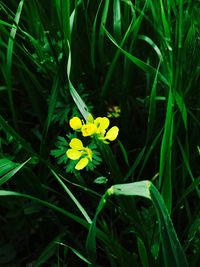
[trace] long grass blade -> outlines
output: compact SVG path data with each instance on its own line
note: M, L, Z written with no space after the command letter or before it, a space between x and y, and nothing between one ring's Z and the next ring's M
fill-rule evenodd
M162 140L160 156L159 178L159 185L162 191L162 195L169 211L170 212L171 211L172 203L172 193L171 168L172 152L173 138L172 140L173 132L173 102L174 102L172 94L170 89L169 94L167 106L166 117L163 136Z
M164 202L162 197L154 185L149 181L142 181L138 182L125 184L114 185L106 191L106 192L102 197L96 211L92 224L91 224L87 239L87 245L89 249L90 255L94 261L96 257L96 245L95 232L97 217L104 207L109 196L113 195L118 196L140 196L151 200L154 207L156 211L159 224L160 237L162 246L163 258L165 267L173 266L178 267L188 267L187 259L181 246L170 218L168 210Z
M107 30L105 28L105 31L108 37L117 48L128 58L136 65L145 72L150 73L150 74L155 76L156 72L156 69L150 65L149 65L143 61L132 55L120 47L113 38ZM169 85L167 80L159 71L158 76L158 78L166 85L168 86Z
M51 172L52 172L54 176L61 185L65 191L69 196L77 207L84 217L89 224L92 222L92 221L89 216L88 214L81 204L69 189L59 177L52 169Z
M16 129L17 127L16 110L15 110L13 98L12 85L12 79L11 75L12 71L12 64L13 50L15 38L17 30L17 27L16 27L19 23L20 18L24 2L24 0L21 0L18 6L14 20L14 25L11 30L7 48L7 56L6 73L6 77L8 89L8 96L13 119Z
M9 160L5 159L0 160L0 186L12 178L27 162L31 160L31 158L25 161L25 162L21 164L13 162ZM5 166L2 166L2 162L3 164ZM6 160L6 165L5 163Z
M67 72L69 84L69 89L71 94L74 101L77 106L77 107L84 118L87 121L89 113L89 111L86 105L83 101L74 87L70 79L71 65L71 52L70 47L68 42L69 52L67 67Z

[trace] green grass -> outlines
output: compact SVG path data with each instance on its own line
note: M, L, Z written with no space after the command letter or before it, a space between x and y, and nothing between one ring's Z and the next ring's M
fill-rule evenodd
M0 1L0 63L0 221L0 266L5 267L32 265L37 266L120 266L124 267L135 266L149 267L154 266L198 266L200 258L199 227L200 223L199 198L200 173L199 168L200 96L199 92L200 70L199 18L200 6L199 1L184 0L134 0L101 0L95 1L85 0L15 1ZM120 117L110 119L111 126L116 125L120 128L118 140L107 145L96 141L96 148L100 153L95 157L103 160L89 171L76 171L66 172L66 167L69 163L65 155L69 139L74 137L68 122L74 115L86 120L90 112L94 117L105 116L113 106L119 106L121 110ZM74 166L70 164L67 170L72 170Z

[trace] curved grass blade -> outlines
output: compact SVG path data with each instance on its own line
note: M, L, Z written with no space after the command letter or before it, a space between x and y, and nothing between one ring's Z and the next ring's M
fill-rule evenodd
M144 10L146 6L146 1L144 5L144 6L138 17L136 18L133 17L127 29L119 46L122 47L125 43L128 37L132 34L132 45L135 41L142 22L144 14ZM105 81L102 87L102 91L100 95L105 96L109 86L109 83L113 73L116 66L117 61L120 55L120 49L117 49L117 50L111 63L105 78ZM132 8L132 4L129 3L131 6Z
M89 250L90 256L93 261L96 257L96 225L97 217L104 207L109 196L113 195L118 196L141 196L150 200L151 200L156 212L159 224L159 228L162 250L164 265L166 267L172 266L177 267L188 267L187 259L181 246L177 236L167 208L164 202L162 197L154 185L149 181L142 181L138 182L132 183L114 185L106 191L106 192L102 197L96 211L92 224L91 224L87 239L87 247Z
M132 55L126 51L119 45L117 43L114 39L106 29L104 29L108 37L115 46L128 58L137 66L145 72L150 73L150 74L155 76L156 74L156 69L150 65L149 65L143 61ZM169 86L169 84L166 78L159 72L158 75L159 80L163 82L165 85Z
M89 216L85 209L83 207L80 203L68 188L59 177L51 168L51 172L52 172L54 176L61 185L65 191L69 196L75 204L82 214L88 223L91 224L92 222L92 221Z
M28 199L32 200L40 204L41 205L45 206L62 214L80 225L89 230L90 226L90 224L86 221L70 212L67 211L53 204L36 197L29 195L12 191L2 190L0 190L0 197L13 196ZM106 234L96 227L95 228L95 236L97 236L104 244L105 245L111 248L113 248L113 244L111 243L110 239ZM124 250L122 246L119 245L121 244L116 244L118 245L118 249L123 252Z
M54 210L59 212L80 224L83 226L87 227L88 225L88 223L84 220L73 214L67 211L62 208L58 207L53 204L35 197L34 197L30 195L25 194L12 191L2 190L0 190L0 197L9 196L13 196L25 198L32 200L39 203L40 204Z
M6 182L16 174L27 162L31 160L31 158L25 161L25 162L21 164L13 162L7 159L4 159L0 160L0 186ZM5 166L2 166L3 165ZM4 174L5 173L7 174Z
M161 239L162 249L164 261L166 267L171 266L184 267L188 267L188 263L184 252L181 246L177 236L168 212L168 210L160 194L156 188L152 183L150 187L151 198L153 203L156 210L159 221L160 235Z
M151 46L156 53L160 61L161 63L163 59L162 54L158 46L154 43L152 39L145 35L140 35L139 34L138 39L143 40Z
M70 246L65 244L61 242L56 242L57 244L68 248L79 258L83 261L87 263L89 265L93 264L88 260L88 259L75 249Z

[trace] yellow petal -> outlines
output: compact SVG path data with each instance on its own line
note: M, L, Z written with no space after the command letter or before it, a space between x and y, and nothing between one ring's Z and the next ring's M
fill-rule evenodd
M107 140L112 141L116 139L118 135L119 131L119 128L116 126L112 127L106 134L105 139L109 139Z
M97 117L99 118L95 119L94 123L95 123L97 127L99 132L101 132L107 129L110 123L109 119L106 117Z
M78 130L81 129L82 125L82 123L80 119L81 118L76 117L72 117L74 118L70 119L69 123L71 128L74 130Z
M75 160L80 158L82 154L82 153L83 152L72 149L68 149L66 153L67 157L70 159Z
M72 149L77 150L82 150L83 149L83 145L82 141L77 138L73 138L70 142L69 145Z
M83 125L81 129L82 133L83 136L85 137L93 135L97 130L97 128L95 124L91 123L86 123L88 124Z
M77 170L81 170L86 167L89 162L88 158L83 158L81 159L80 160L76 165L75 168Z

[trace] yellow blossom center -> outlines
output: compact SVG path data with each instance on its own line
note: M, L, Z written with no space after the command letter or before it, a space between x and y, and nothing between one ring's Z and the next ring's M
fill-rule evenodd
M85 137L93 135L96 131L97 129L96 125L92 123L88 123L84 125L83 125L81 129L82 133L83 136Z

